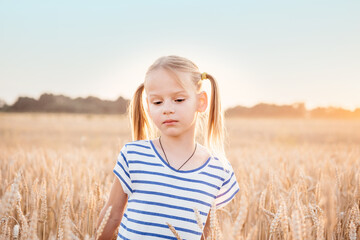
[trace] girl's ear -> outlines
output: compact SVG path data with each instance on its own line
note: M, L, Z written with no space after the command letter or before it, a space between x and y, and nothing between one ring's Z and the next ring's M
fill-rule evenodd
M197 111L201 112L205 112L207 108L208 104L207 92L203 91L198 94L198 106Z

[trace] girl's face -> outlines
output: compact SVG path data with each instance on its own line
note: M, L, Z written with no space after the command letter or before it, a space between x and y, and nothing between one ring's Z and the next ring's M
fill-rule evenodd
M171 72L161 68L149 73L145 81L145 90L147 94L148 113L155 124L162 134L173 136L178 136L186 132L194 131L195 127L197 113L205 111L207 106L207 96L205 92L197 93L190 78L190 74L182 72L177 72L178 76L184 84L185 88L176 81L175 75Z

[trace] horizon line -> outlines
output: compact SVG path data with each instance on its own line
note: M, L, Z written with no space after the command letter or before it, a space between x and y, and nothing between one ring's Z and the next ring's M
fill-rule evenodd
M274 105L279 106L291 106L299 103L304 104L306 110L313 110L317 108L331 108L347 110L347 111L354 112L358 109L360 109L360 106L354 108L353 110L342 106L329 105L325 106L318 105L312 108L308 108L306 107L307 103L306 101L295 101L292 103L278 103L262 101L260 101L250 106L248 105L243 105L240 103L233 105L229 106L224 109L225 111L229 109L237 107L241 107L252 108L260 104ZM121 97L126 100L132 100L119 95L119 96L114 99L103 98L95 95L79 96L75 97L75 96L68 95L61 93L57 94L46 92L40 94L37 98L31 97L27 95L18 95L18 96L15 101L11 104L10 104L2 98L0 96L0 104L2 100L4 104L4 105L0 106L1 107L5 105L6 104L6 105L10 106L15 104L21 97L34 99L39 100L41 96L45 94L57 96L61 96L67 97L72 99L81 98L85 99L90 97L94 97L104 101L115 101L119 98Z

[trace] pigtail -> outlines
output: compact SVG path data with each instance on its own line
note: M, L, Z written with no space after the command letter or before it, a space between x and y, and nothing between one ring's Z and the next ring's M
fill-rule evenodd
M149 131L148 130L150 127L149 121L146 114L143 104L142 94L144 89L144 84L142 83L137 89L133 97L129 107L129 113L132 130L132 136L133 140L142 140L147 139L149 135Z
M210 80L211 86L211 99L209 109L208 122L207 127L206 144L209 148L214 150L215 154L222 158L225 157L224 144L224 138L225 130L223 120L223 114L221 108L221 104L219 90L217 82L210 74L206 74L206 78Z

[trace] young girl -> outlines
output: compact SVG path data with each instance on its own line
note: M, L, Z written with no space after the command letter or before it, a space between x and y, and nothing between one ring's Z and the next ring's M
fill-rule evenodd
M207 234L209 230L209 212L213 203L218 210L228 204L239 190L239 185L230 162L225 158L223 143L223 123L217 82L211 75L199 72L198 67L188 59L177 56L166 56L158 59L150 66L146 74L144 82L137 89L129 108L132 127L132 134L134 141L124 145L119 154L114 169L115 177L108 201L102 210L98 222L98 227L108 208L112 206L109 218L100 238L109 240L120 223L117 239L143 240L152 239L176 239L167 223L173 226L182 239L193 240L205 239L203 233ZM212 89L206 132L202 135L204 139L204 145L199 143L196 129L203 118L208 105L207 94L201 90L202 82L206 79L210 80ZM203 228L200 228L196 221L195 208L199 211ZM146 94L146 106L143 102L144 89Z

